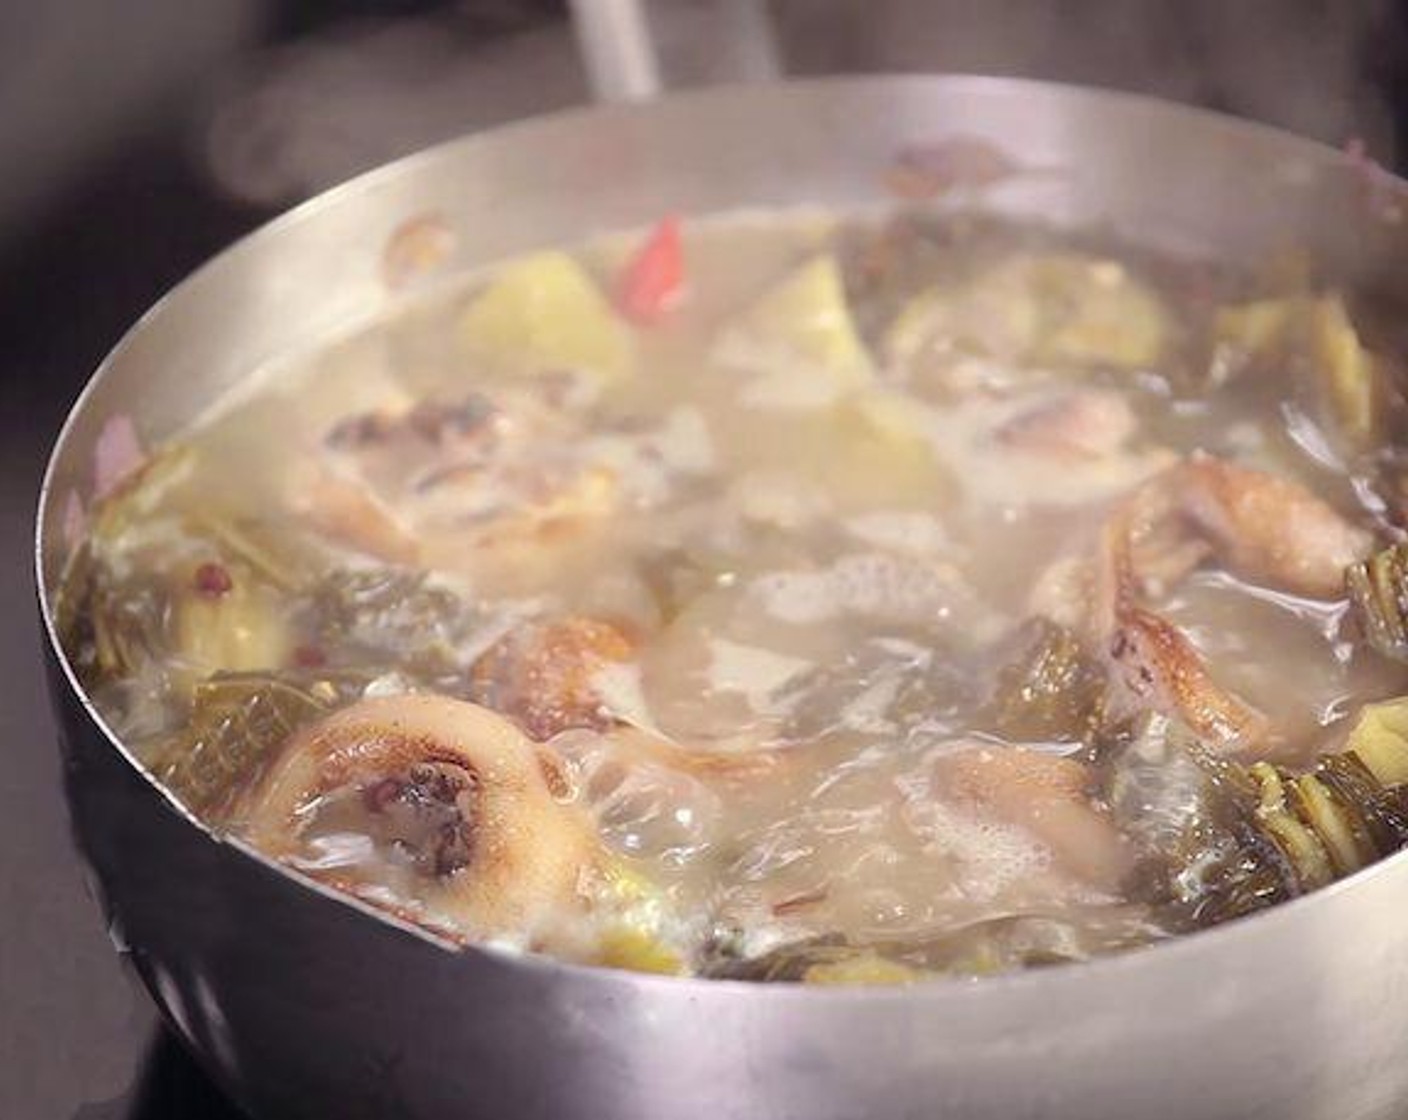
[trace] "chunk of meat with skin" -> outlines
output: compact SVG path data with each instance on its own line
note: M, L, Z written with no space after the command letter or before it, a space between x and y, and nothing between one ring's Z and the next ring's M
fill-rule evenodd
M1224 753L1260 752L1273 745L1274 729L1266 716L1214 681L1198 651L1180 630L1138 602L1142 598L1162 594L1205 560L1216 559L1238 575L1298 594L1330 599L1341 593L1344 567L1368 551L1372 539L1299 484L1271 474L1202 455L1165 471L1118 506L1101 528L1093 555L1060 557L1037 581L1030 604L1038 612L1068 625L1078 625L1109 668L1112 691L1111 714L1117 717L1146 708L1181 717L1212 748Z
M920 413L936 453L963 482L967 502L981 511L998 504L1066 510L1090 507L1122 495L1168 468L1177 458L1169 449L1139 439L1137 416L1124 393L1094 388L1043 389L1011 395L968 394L951 406Z
M1132 847L1105 814L1093 805L1087 793L1093 781L1089 769L1077 760L1023 747L974 745L940 755L935 762L938 789L956 803L1023 829L1048 847L1057 866L1102 891L1116 892L1133 864Z
M1106 668L1110 687L1105 718L1117 720L1147 709L1178 716L1213 748L1225 754L1258 750L1268 744L1273 729L1266 716L1215 681L1197 650L1179 629L1137 601L1146 585L1138 579L1132 551L1130 522L1133 507L1126 502L1101 526L1093 554L1062 557L1047 569L1034 588L1030 603L1035 612L1077 630Z
M1004 421L994 430L994 438L1005 446L1060 459L1092 459L1118 454L1136 432L1137 420L1126 398L1117 392L1088 389L1054 393L1038 401L1028 409Z
M620 481L609 467L562 452L577 422L549 401L503 392L491 399L478 392L458 401L427 401L351 415L335 425L290 481L290 505L331 541L392 563L415 564L482 577L490 588L507 593L542 582L548 562L568 546L598 547L593 530L602 528L622 500Z
M1094 643L1109 669L1112 692L1110 714L1116 718L1147 708L1180 717L1212 747L1228 754L1264 745L1272 728L1264 715L1213 680L1197 650L1179 629L1136 602L1141 587L1135 573L1130 523L1132 506L1118 510L1103 528L1091 582L1092 608L1087 624Z
M1178 465L1151 481L1135 498L1131 537L1137 573L1146 584L1167 587L1210 556L1241 578L1312 598L1333 599L1343 594L1344 568L1366 555L1372 546L1372 535L1348 522L1334 509L1298 483L1270 473L1209 456L1197 456Z
M605 729L616 722L611 713L605 710L596 683L597 674L611 664L631 660L637 644L623 630L607 622L581 617L530 623L503 638L476 662L471 673L476 698L515 721L530 737L541 742L571 728Z
M361 701L293 735L263 778L245 792L234 813L244 836L259 850L371 903L419 921L421 914L478 938L549 931L561 915L586 904L579 886L599 861L600 845L584 812L554 797L552 763L545 765L538 748L502 717L481 707L443 697L408 695ZM361 867L318 867L316 842L321 815L334 809L358 830L398 852L402 863L411 852L415 898L388 901L386 888Z
M364 486L322 465L310 465L307 470L297 473L291 507L325 536L363 553L394 564L416 564L420 558L420 543L398 516Z
M463 484L468 477L481 486L485 484L484 471L516 437L520 439L530 425L523 417L510 416L504 408L483 394L473 393L458 401L428 401L354 414L337 423L324 439L320 457L345 478L356 480L369 492L388 500L394 494L411 501L446 482Z
M455 567L455 558L470 550L483 551L525 545L532 547L575 537L588 527L604 521L616 508L619 492L616 475L609 468L595 465L579 469L555 469L550 463L500 474L500 494L487 500L484 489L474 477L463 478L468 486L461 491L454 476L444 475L439 493L427 497L422 510L428 552L442 554L445 566Z
M1272 729L1266 716L1214 681L1200 655L1182 631L1154 613L1135 606L1122 611L1107 642L1107 658L1112 686L1108 714L1116 719L1149 709L1179 715L1200 740L1221 751L1232 752L1264 743Z
M799 752L733 744L728 747L707 748L692 744L683 744L646 730L624 725L605 732L601 737L613 759L628 767L644 764L659 765L708 781L729 782L754 780L776 773L781 767L797 758Z
M660 766L704 780L725 782L754 779L776 771L786 753L734 741L718 741L708 746L678 742L653 728L633 726L607 707L599 689L602 671L625 665L636 655L637 643L628 632L606 621L579 617L531 623L501 640L481 657L471 672L476 698L510 718L535 740L545 743L556 754L570 758L589 752L602 754L619 767Z
M1126 568L1119 578L1132 590L1153 598L1165 593L1208 559L1222 564L1239 577L1290 593L1331 600L1343 595L1344 568L1369 554L1373 535L1355 526L1303 486L1285 478L1209 456L1197 456L1159 474L1118 505L1106 521L1094 553L1118 551ZM1096 562L1087 551L1059 557L1035 583L1031 605L1064 624L1091 608L1091 574Z

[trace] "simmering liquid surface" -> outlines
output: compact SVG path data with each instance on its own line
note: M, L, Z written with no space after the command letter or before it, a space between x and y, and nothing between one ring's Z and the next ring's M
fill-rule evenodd
M1354 307L1292 260L1261 263L1240 274L969 216L864 220L794 213L740 216L616 237L512 261L279 368L265 370L170 444L138 449L120 418L106 436L116 455L59 604L67 648L109 722L169 788L216 828L240 833L292 867L449 936L645 970L809 982L897 982L1081 959L1235 917L1323 884L1399 846L1408 717L1394 632L1401 475L1389 447L1401 420L1393 357ZM1346 595L1345 571L1376 555L1379 597Z

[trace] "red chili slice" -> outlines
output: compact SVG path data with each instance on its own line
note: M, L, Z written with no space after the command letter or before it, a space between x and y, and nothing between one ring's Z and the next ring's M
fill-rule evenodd
M624 269L618 291L618 306L623 315L639 325L653 325L680 300L684 287L684 262L679 218L669 215L659 222Z

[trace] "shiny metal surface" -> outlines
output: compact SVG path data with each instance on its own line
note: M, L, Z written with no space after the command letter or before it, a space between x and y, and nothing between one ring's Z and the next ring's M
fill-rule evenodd
M264 1117L551 1117L857 1120L861 1118L1184 1117L1366 1118L1399 1115L1408 1096L1408 856L1390 860L1326 891L1255 918L1158 948L1077 967L899 990L806 990L636 976L472 950L458 953L331 897L204 831L171 805L109 737L51 644L52 690L65 732L68 787L79 837L102 890L114 935L167 1015L238 1100ZM914 77L721 90L646 106L573 113L457 142L369 175L318 199L215 259L146 316L95 376L57 444L40 506L38 558L43 608L65 557L63 522L72 494L87 495L94 438L108 416L130 412L148 440L162 436L254 366L386 309L380 259L387 236L412 215L437 212L458 235L451 270L600 229L644 223L662 212L805 203L851 206L883 202L882 172L900 146L957 134L985 136L1042 173L1017 178L985 197L991 207L1073 223L1100 221L1151 242L1225 255L1304 243L1335 273L1383 288L1408 260L1406 234L1350 162L1329 150L1254 126L1127 96L1002 80Z
M624 102L648 100L661 94L662 86L658 60L651 38L644 0L571 0L570 8L576 37L594 97L601 102Z

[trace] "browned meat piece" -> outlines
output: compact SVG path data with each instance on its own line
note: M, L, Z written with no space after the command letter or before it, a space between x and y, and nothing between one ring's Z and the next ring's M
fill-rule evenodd
M562 913L585 906L580 884L599 858L599 843L583 811L556 800L538 749L501 716L474 705L437 696L409 695L358 702L295 734L263 779L247 791L233 813L247 838L262 851L369 902L433 926L450 926L478 938L518 935L547 936ZM337 843L350 835L368 837L374 850L356 849L339 859Z
M634 655L634 642L618 628L606 622L580 617L567 618L527 624L498 642L477 661L471 674L477 699L514 720L531 737L542 742L569 728L605 729L615 722L610 712L604 709L594 677L610 664L627 661Z
M1102 890L1115 892L1131 867L1132 855L1129 845L1105 813L1094 806L1089 797L1091 774L1080 761L1026 748L978 744L939 756L937 763L939 786L954 802L1023 829L1046 845L1060 868Z
M1326 600L1342 595L1345 567L1366 555L1373 543L1370 534L1346 521L1338 512L1298 483L1270 473L1207 456L1187 460L1154 479L1136 496L1131 531L1136 570L1141 580L1165 588L1210 555L1239 577L1297 594Z

